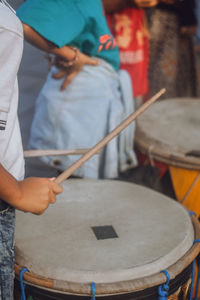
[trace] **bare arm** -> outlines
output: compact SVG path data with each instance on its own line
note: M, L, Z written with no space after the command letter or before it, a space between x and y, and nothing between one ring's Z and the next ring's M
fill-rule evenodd
M108 13L112 13L113 12L118 11L125 8L130 7L146 8L155 6L158 4L159 0L102 0L103 2L104 7L106 12Z
M73 60L74 56L74 52L71 48L66 46L61 48L59 48L54 44L49 41L36 32L36 31L26 24L23 23L24 34L25 38L29 43L43 51L57 55L63 58L63 59L72 60Z
M23 23L24 33L25 38L29 43L38 48L48 53L54 54L65 60L70 61L74 59L75 53L73 49L71 47L67 46L63 46L62 48L58 48L57 46L46 39L39 34L33 29L29 26ZM81 64L98 65L98 61L80 52L79 53L76 65Z
M75 52L69 46L65 46L61 48L59 48L55 45L37 33L36 31L26 24L23 23L24 33L25 39L34 46L48 53L54 54L55 55L59 58L69 61L73 61L75 57ZM78 55L72 67L66 69L62 68L62 69L59 73L55 74L54 78L57 79L65 78L62 83L61 88L63 91L72 80L80 71L82 69L84 65L88 65L97 66L99 63L99 61L88 56L78 51ZM60 67L59 64L58 67Z
M18 209L31 212L36 214L40 214L47 208L49 204L55 202L55 195L63 190L61 187L47 178L30 178L22 181L18 181L2 166L7 164L4 160L4 152L7 150L3 147L8 144L7 137L7 130L9 130L8 126L6 123L3 129L0 125L0 192L0 198L9 204ZM21 58L21 52L18 48L21 42L22 46L22 38L11 31L6 29L0 31L0 40L2 43L0 50L0 115L5 114L9 115L10 108L13 104L11 100L12 98L12 94L16 92L15 90L16 86L15 86L19 65ZM10 118L9 120L10 124L12 121Z
M36 214L41 214L48 208L49 204L56 202L56 195L62 192L61 186L49 179L45 178L28 178L22 181L18 181L8 172L4 168L0 163L0 198L12 206L18 209L26 212L30 212Z
M125 9L123 8L134 6L134 1L132 0L103 0L103 4L105 9L107 13L111 13L118 10Z

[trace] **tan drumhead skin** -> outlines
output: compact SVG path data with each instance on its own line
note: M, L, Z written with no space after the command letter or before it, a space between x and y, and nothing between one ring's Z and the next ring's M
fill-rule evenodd
M187 211L179 204L173 200L149 189L127 182L100 180L69 180L64 183L64 193L58 197L56 204L51 206L44 215L38 216L17 212L16 229L16 263L27 268L35 274L56 280L84 283L95 281L97 283L104 283L121 281L144 277L159 272L176 262L191 248L194 238L193 227ZM90 227L103 226L113 226L113 227L119 237L98 240Z
M143 152L160 161L179 167L187 167L193 169L200 169L200 157L198 158L186 155L186 153L195 150L200 152L200 99L182 98L177 98L175 99L170 99L161 101L154 104L137 119L136 142L136 146Z

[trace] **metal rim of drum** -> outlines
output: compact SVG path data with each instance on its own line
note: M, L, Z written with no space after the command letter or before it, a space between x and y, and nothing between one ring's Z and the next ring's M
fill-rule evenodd
M194 157L188 156L183 153L176 151L175 152L171 151L157 139L155 138L150 138L146 132L144 132L140 126L140 122L139 118L136 122L136 129L135 140L134 140L136 148L151 159L154 159L165 164L177 167L191 169L200 170L200 159ZM198 101L200 103L198 99L192 98L191 101L196 102ZM179 99L175 99L177 103L178 102L184 101L184 97L183 100ZM167 99L162 101L162 102L173 101L173 99L167 100ZM154 106L159 104L159 102L154 104ZM148 114L148 110L146 113Z
M136 292L162 284L166 282L166 276L162 273L157 273L157 274L138 279L127 281L105 284L101 283L96 285L96 296L106 296L119 295ZM74 282L64 282L65 286L65 291L61 290L55 289L54 284L54 280L39 276L36 274L31 272L27 272L23 274L25 283L30 284L34 286L46 289L53 292L62 292L69 295L90 296L91 294L91 283L83 284L78 284ZM200 243L195 243L188 252L173 265L167 268L168 273L169 272L171 280L175 278L179 274L189 266L198 255L200 251ZM191 216L195 234L195 239L200 239L200 225L198 220L193 216ZM15 263L15 273L18 277L23 267Z

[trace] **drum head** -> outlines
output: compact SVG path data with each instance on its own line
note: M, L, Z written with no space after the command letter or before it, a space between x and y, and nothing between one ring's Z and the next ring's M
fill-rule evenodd
M154 104L137 119L136 139L135 140L137 148L159 161L179 167L195 169L200 169L200 119L199 115L200 107L200 99L178 98L176 99L170 99L161 101Z
M25 266L32 272L38 275L55 280L56 284L64 286L64 282L74 282L82 284L90 282L103 283L115 282L135 279L157 273L173 264L179 259L191 248L194 238L193 226L187 211L178 203L152 190L127 182L100 180L67 180L63 186L64 190L62 195L58 196L56 204L51 206L42 216L38 216L17 212L16 229L16 263L21 266Z

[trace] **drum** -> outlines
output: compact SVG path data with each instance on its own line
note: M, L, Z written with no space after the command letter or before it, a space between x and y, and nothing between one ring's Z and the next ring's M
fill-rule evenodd
M137 125L135 141L136 148L151 160L168 165L172 181L177 199L189 209L195 212L199 217L200 213L200 192L199 194L200 185L200 117L199 113L200 109L200 103L199 99L183 98L169 99L155 103L152 107L141 115L137 120Z
M184 207L177 202L152 190L131 183L106 180L87 180L73 179L65 182L63 186L64 192L58 196L56 204L52 206L40 217L18 211L16 220L15 269L17 277L24 266L30 271L24 273L24 280L26 284L26 292L33 300L58 299L91 299L92 292L98 299L143 299L154 300L159 298L158 287L166 282L166 275L161 271L166 270L170 275L169 292L169 299L186 299L191 281L191 264L200 251L200 244L192 242L200 236L199 222L192 216L193 221ZM16 283L16 292L19 287Z

